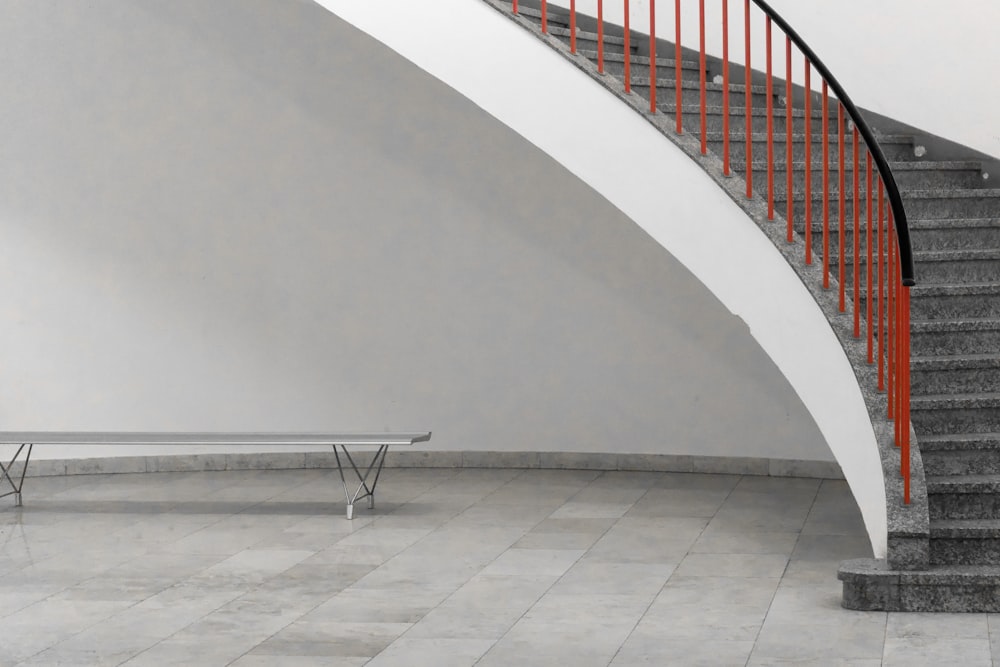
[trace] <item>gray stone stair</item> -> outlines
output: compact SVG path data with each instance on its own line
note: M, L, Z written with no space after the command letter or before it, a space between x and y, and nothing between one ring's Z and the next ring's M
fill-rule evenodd
M920 447L926 474L939 476L981 474L1000 474L1000 433L977 433L975 434L928 434L921 437Z
M916 357L911 360L911 387L913 396L943 394L966 394L974 392L1000 392L1000 354L980 354L978 355L955 355Z
M895 161L890 164L898 187L902 190L949 187L968 188L985 187L981 163L974 161ZM822 188L823 175L821 154L815 154L810 166L812 170L811 187L813 191ZM804 176L805 160L793 161L793 192L804 193ZM779 155L774 170L776 184L780 184L782 193L786 191L787 171L784 155ZM853 199L853 155L849 146L845 164L845 183ZM756 184L765 181L767 174L767 160L755 160L752 165ZM865 185L866 173L863 153L859 159L859 190L863 195L867 190ZM839 158L832 158L829 176L830 184L835 184L839 178ZM745 166L739 164L739 173L743 173Z
M969 318L942 320L912 320L911 325L911 338L912 352L914 356L957 354L984 354L1000 350L1000 319L991 317L977 318Z
M1000 190L992 188L976 155L942 160L924 154L922 138L882 131L874 129L903 196L911 231L918 284L912 291L912 424L916 434L915 488L919 489L913 505L904 509L889 502L889 558L844 561L837 575L843 582L843 604L848 608L874 610L1000 612ZM793 223L802 244L806 205L804 199L805 122L803 108L792 109L792 188L787 193L785 108L783 83L774 81L774 136L775 225L783 225L788 197L792 197ZM758 208L765 197L767 179L766 88L757 84L750 89L753 107L750 131L751 173ZM822 262L822 109L816 102L811 112L811 209L814 262ZM830 262L833 278L837 277L840 234L837 111L831 100L828 133ZM744 108L746 88L738 83L730 87L730 160L737 179L745 175L747 148ZM848 295L853 295L854 250L853 149L850 133L845 133L845 172L844 262ZM687 58L682 63L684 134L700 138L699 63ZM676 112L673 48L658 49L656 86L659 111L669 116ZM722 157L722 86L716 79L706 85L708 151ZM621 76L625 59L620 29L610 28L604 42L604 77ZM649 99L649 58L630 55L633 96ZM867 271L865 183L860 179L860 255L856 258L863 285ZM596 59L596 34L591 30L577 31L578 58ZM899 494L898 455L893 452L884 468L887 495ZM569 43L568 21L550 11L551 37ZM633 32L632 51L645 52L645 38ZM538 23L537 12L522 8L522 15ZM858 307L864 312L867 298L863 290ZM593 72L598 81L608 80Z
M909 135L885 135L879 137L879 141L888 160L893 161L912 159L914 154L914 138ZM737 160L745 163L746 155L745 135L736 131L734 125L730 143L730 154L735 164ZM767 145L767 136L765 132L755 132L751 135L752 153L753 159L766 157ZM810 139L813 164L822 164L822 139L821 128L812 128ZM793 132L793 161L805 159L805 135L800 128ZM707 132L706 137L709 149L717 155L723 155L723 133L719 132ZM786 136L784 132L777 132L773 139L774 152L784 160L786 148ZM835 152L831 150L828 161L831 166L837 164ZM836 134L828 138L835 146Z

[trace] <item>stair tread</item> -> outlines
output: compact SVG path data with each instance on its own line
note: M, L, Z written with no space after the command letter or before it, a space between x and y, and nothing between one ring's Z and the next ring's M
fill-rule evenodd
M924 261L952 261L958 259L1000 259L1000 248L957 248L959 249L918 250L913 252L914 259Z
M967 283L942 283L918 284L911 289L911 295L915 298L922 296L944 296L967 295L989 295L1000 294L1000 282L971 282Z
M996 442L1000 443L1000 432L991 433L986 432L982 433L934 434L921 435L919 439L919 444L922 449L927 444L935 444L957 442L976 442L980 441L989 442Z
M931 539L938 538L969 538L973 539L994 538L1000 538L1000 519L931 519L929 523Z
M934 229L979 227L1000 227L1000 218L956 218L924 219L908 218L908 226L912 229Z
M924 332L983 331L991 331L1000 330L1000 318L972 318L929 320L911 320L911 331L919 333Z
M911 367L915 369L924 370L965 369L994 368L1000 368L1000 354L991 353L975 354L934 355L922 356L912 356L911 361Z
M978 392L972 393L938 394L915 395L911 397L911 405L914 410L932 408L945 409L949 408L956 409L967 409L1000 407L1000 392Z
M1000 577L1000 565L959 565L955 564L933 565L924 570L891 570L884 559L864 558L866 559L853 559L842 562L838 571L838 578L842 580L858 575L874 574L900 576L900 583L912 584L921 584L946 583L950 580L970 580L983 579L984 583L996 584L995 578Z

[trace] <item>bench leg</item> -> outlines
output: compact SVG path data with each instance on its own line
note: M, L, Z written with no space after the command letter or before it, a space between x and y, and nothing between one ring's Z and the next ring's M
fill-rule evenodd
M0 494L0 498L10 495L14 495L15 507L19 507L23 506L22 493L23 484L33 447L30 443L21 444L11 460L6 466L0 460L0 481L4 480L11 485L12 490L6 493ZM27 451L19 480L16 483L10 474L21 453L27 446Z
M363 473L356 464L353 458L348 451L346 446L340 445L343 453L359 482L358 486L352 494L344 473L344 466L337 449L338 445L333 445L339 472L345 492L347 502L346 515L348 520L353 519L354 503L361 498L367 497L369 509L374 509L374 495L378 480L383 467L388 449L388 445L380 445L372 460Z

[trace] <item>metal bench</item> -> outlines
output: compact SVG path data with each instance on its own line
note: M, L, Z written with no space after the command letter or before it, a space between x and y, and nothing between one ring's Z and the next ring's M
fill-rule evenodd
M40 445L277 445L283 446L314 445L332 445L347 501L346 512L347 519L352 519L355 502L367 496L370 508L374 508L374 494L389 446L409 445L430 440L431 432L396 433L222 433L157 432L0 432L0 445L16 445L18 449L7 465L0 461L0 483L8 482L13 490L0 494L0 498L15 495L15 506L22 506L22 489L33 446ZM369 466L358 466L348 450L348 446L378 446ZM358 486L352 494L344 473L344 463L341 459L341 451L358 479ZM23 451L25 455L19 478L11 473Z

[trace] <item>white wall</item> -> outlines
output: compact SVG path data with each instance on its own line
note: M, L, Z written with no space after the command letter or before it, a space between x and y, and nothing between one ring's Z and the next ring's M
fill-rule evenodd
M434 430L431 448L447 450L562 451L752 457L831 461L833 457L809 412L742 322L672 255L592 188L463 96L316 4L267 0L181 0L68 5L59 0L11 4L0 32L10 62L0 70L0 115L7 120L0 159L0 277L6 303L0 314L0 424L3 430ZM38 458L164 452L156 449L44 448ZM699 189L729 217L739 213L704 182ZM657 199L663 211L691 214L665 191ZM689 172L683 161L666 169Z
M936 2L929 0L839 0L827 2L803 2L799 0L769 0L769 4L797 31L834 74L858 106L1000 158L1000 130L996 121L1000 92L994 80L1000 58L1000 41L995 33L1000 22L1000 3L984 0L966 0L960 3ZM729 0L730 61L744 63L744 9L741 0ZM722 56L721 1L706 1L706 49L711 55ZM751 8L752 65L763 72L765 61L765 21L759 9ZM685 0L682 5L682 45L698 49L698 2ZM675 36L674 2L662 0L656 4L657 35L672 42ZM649 23L649 0L630 0L630 20L632 29L647 32ZM785 78L784 37L775 26L773 34L774 76ZM624 3L620 0L604 0L605 20L622 25ZM802 57L793 47L793 71L795 83L803 83ZM577 10L596 17L596 0L577 0ZM550 4L569 7L569 0L550 0Z
M622 210L691 270L729 309L749 325L751 333L786 376L817 423L851 485L865 519L877 557L885 554L886 535L885 492L877 447L867 411L852 370L822 313L784 259L746 216L695 164L644 120L545 45L483 3L464 0L440 0L433 15L408 0L320 0L322 4L447 83L550 154Z

